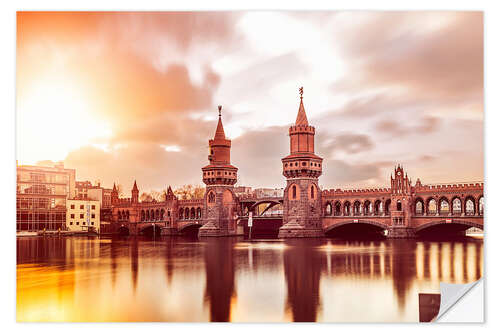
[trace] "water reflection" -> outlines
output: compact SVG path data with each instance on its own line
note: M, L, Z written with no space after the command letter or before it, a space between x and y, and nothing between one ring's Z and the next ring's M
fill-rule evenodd
M149 239L145 238L61 238L18 238L17 243L17 317L19 321L277 321L418 321L418 293L439 292L439 282L468 283L481 278L483 270L483 244L481 239L447 242L416 241L412 240L347 241L324 239L250 242L236 238L197 240L178 238Z

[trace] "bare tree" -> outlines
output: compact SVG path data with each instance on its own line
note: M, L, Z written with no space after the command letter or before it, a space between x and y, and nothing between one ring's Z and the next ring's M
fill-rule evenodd
M202 199L205 193L205 188L199 185L195 185L187 184L189 185L184 185L174 190L174 194L180 199L186 200L189 199Z

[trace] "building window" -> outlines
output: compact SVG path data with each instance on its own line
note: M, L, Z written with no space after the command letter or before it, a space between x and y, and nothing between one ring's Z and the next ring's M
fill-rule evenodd
M76 222L76 225L79 225L79 222Z
M70 217L73 218L75 217L75 214L71 214Z
M70 208L73 209L75 208L75 205L73 203Z
M93 212L91 215L91 218L95 218L95 214Z
M70 225L73 225L73 223L74 222L70 221Z
M91 222L91 225L94 225L94 222Z
M294 184L292 187L292 198L295 199L296 199L297 195L297 192L296 187Z
M91 208L93 210L95 210L95 205L92 205Z
M86 222L83 222L83 225L86 225Z
M80 214L80 218L84 218L84 214Z
M84 209L84 205L80 205L80 209Z

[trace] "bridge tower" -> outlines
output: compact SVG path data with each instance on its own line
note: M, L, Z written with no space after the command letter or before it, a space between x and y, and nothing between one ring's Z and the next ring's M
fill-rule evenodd
M113 185L113 188L111 192L111 203L112 205L116 205L118 202L119 196L117 188L115 182Z
M323 159L314 153L314 144L315 128L309 125L306 114L303 102L303 88L300 88L300 104L295 124L289 128L290 144L290 154L282 159L283 173L287 180L287 184L284 191L283 204L283 226L280 228L278 237L283 238L312 237L322 237L323 235L321 216L321 192L318 185L318 179L322 172L322 163Z
M140 201L138 201L139 195L139 189L138 189L136 181L134 179L134 184L132 189L131 192L131 200L132 204L136 204Z
M204 211L203 216L202 226L199 231L199 236L222 236L235 235L237 232L236 222L237 208L238 207L237 198L234 192L234 185L237 181L237 173L238 169L230 164L230 158L231 140L226 139L221 117L222 106L218 106L219 118L214 138L209 141L209 154L208 156L209 164L202 168L203 176L203 181L206 185L203 208Z
M409 238L414 236L413 227L410 225L411 221L411 210L412 204L411 183L401 164L394 168L394 179L391 173L391 196L390 211L391 223L388 232L388 237L393 238Z

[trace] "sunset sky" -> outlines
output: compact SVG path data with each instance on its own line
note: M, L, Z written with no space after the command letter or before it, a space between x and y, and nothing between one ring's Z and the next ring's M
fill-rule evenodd
M389 186L389 178L395 164L402 163L414 183L418 176L424 183L475 181L483 180L483 15L478 12L242 12L149 13L17 13L17 158L20 164L34 164L42 160L64 161L66 167L75 168L78 180L99 180L108 187L117 181L128 191L136 178L141 191L185 184L201 184L201 167L207 164L208 140L215 133L218 104L223 105L223 121L226 134L232 141L232 163L239 168L239 185L258 187L284 187L285 180L281 173L281 160L289 151L288 128L295 120L299 104L298 87L304 86L304 104L310 124L316 127L316 152L325 159L320 183L324 188Z

